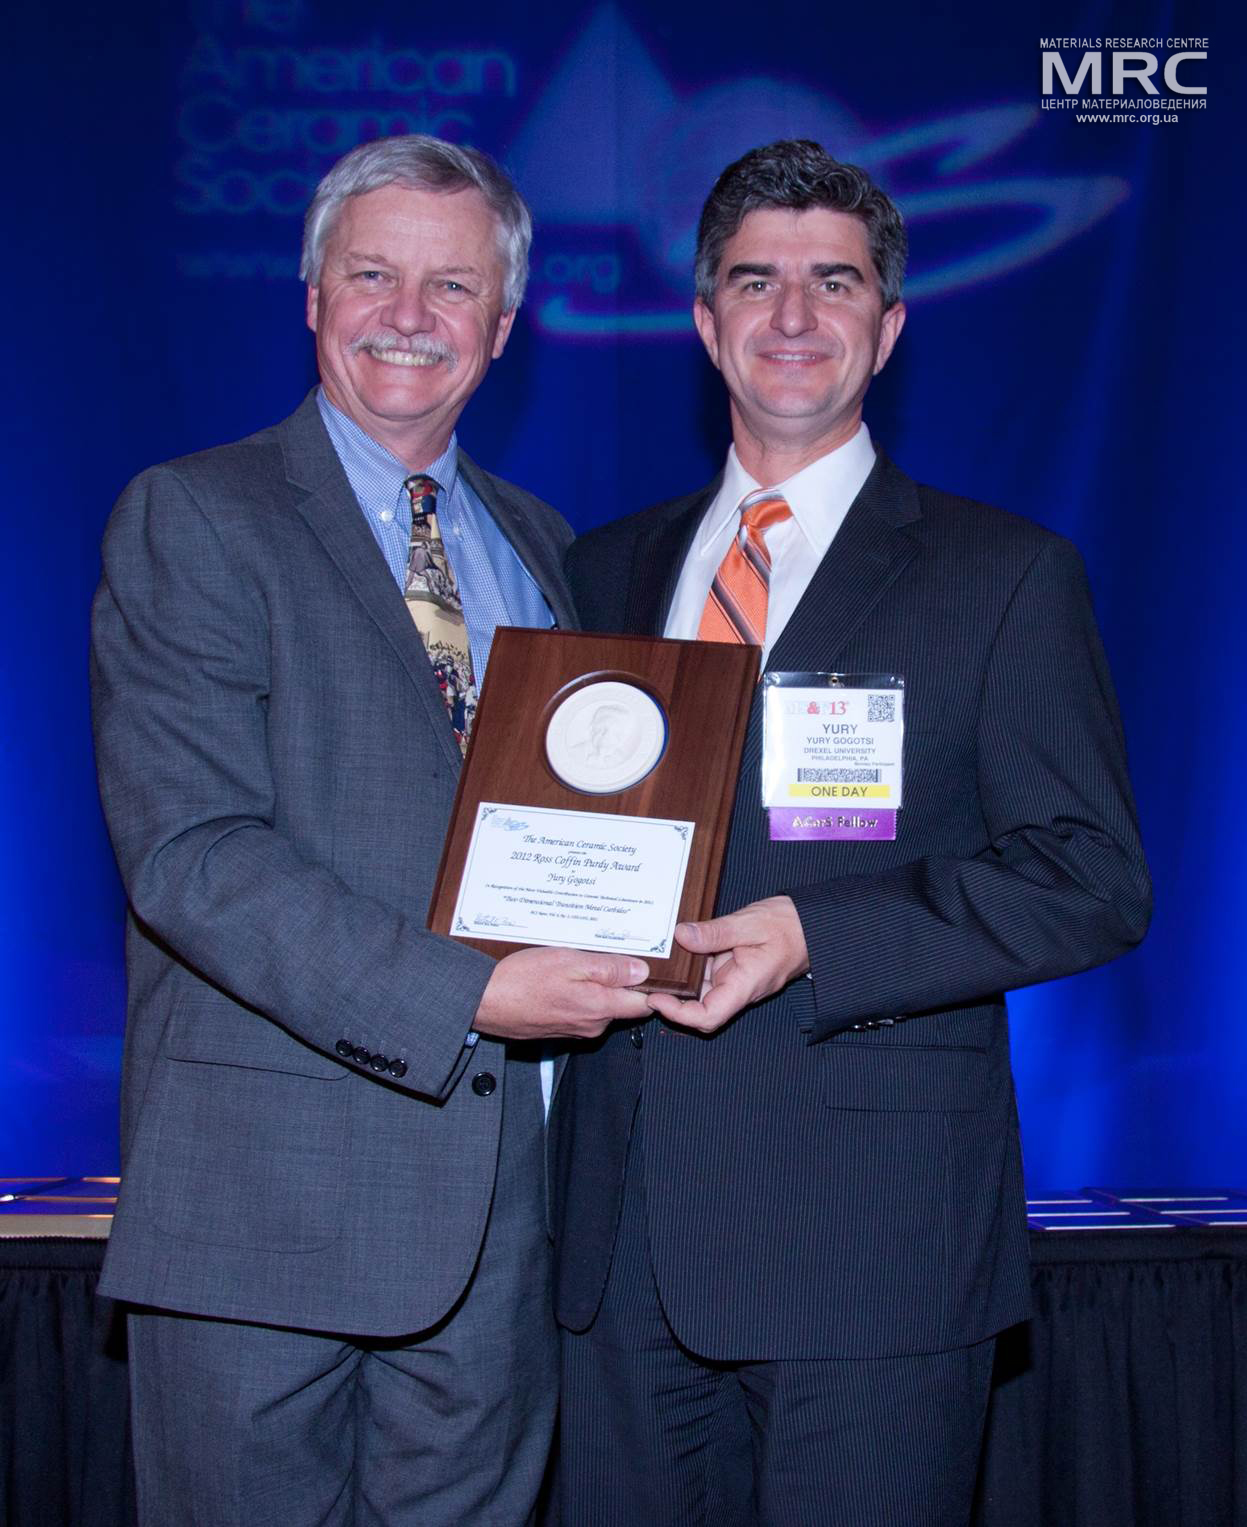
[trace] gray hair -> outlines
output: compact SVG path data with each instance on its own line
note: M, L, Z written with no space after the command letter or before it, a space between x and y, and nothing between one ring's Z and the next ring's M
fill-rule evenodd
M532 230L531 212L515 186L491 158L475 148L453 144L427 135L417 134L378 139L358 146L339 160L320 182L305 217L300 278L313 286L319 283L326 246L343 204L350 198L397 183L417 189L448 193L471 188L479 190L498 220L500 250L506 266L503 303L506 311L519 307L526 286Z
M704 205L699 223L695 265L696 295L708 307L712 307L723 250L750 212L771 208L809 209L822 208L856 215L865 224L871 258L879 279L885 311L900 300L908 248L903 218L895 204L859 167L839 162L813 140L784 140L752 150L723 170Z

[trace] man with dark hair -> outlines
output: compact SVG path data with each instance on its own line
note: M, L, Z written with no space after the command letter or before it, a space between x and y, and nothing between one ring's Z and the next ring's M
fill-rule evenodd
M815 208L854 214L863 222L868 246L881 292L882 309L886 312L900 304L907 253L907 236L901 215L892 200L857 167L834 160L818 144L808 140L791 140L752 151L722 173L708 198L700 217L694 269L695 293L703 307L713 310L718 273L726 243L736 234L748 213L777 208L804 211Z
M968 1521L997 1331L1026 1317L1029 1263L1003 992L1110 960L1143 937L1151 906L1113 695L1078 554L1068 543L1025 520L916 484L876 449L860 416L864 395L901 334L905 232L896 207L863 173L802 140L756 149L722 173L700 219L694 323L729 392L733 442L722 475L706 489L596 531L574 545L567 566L587 626L759 643L767 676L750 719L715 920L678 929L679 942L710 957L701 1000L651 997L663 1021L617 1028L568 1064L552 1116L558 1318L565 1328L560 1489L566 1520L606 1527L754 1523L775 1527L932 1527ZM794 755L829 756L833 725L855 762L796 772ZM822 810L776 806L776 777L792 798ZM809 712L858 722L787 722Z
M93 690L101 794L130 905L122 1188L100 1289L132 1303L129 1343L140 1519L154 1527L303 1527L307 1523L522 1527L530 1518L548 1452L557 1389L543 1182L545 1076L519 1040L600 1034L609 1018L648 1014L641 960L539 948L494 961L423 926L467 734L495 627L572 621L560 563L571 533L550 507L477 467L456 447L455 421L505 344L523 293L532 221L518 192L483 153L417 135L367 144L347 155L323 180L308 215L302 268L322 385L286 420L245 440L152 468L124 492L108 528L93 627Z

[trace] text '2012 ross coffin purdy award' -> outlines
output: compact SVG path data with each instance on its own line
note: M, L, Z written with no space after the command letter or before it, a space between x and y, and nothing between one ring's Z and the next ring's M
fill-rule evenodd
M700 990L704 957L690 954L673 941L676 922L711 917L760 657L757 647L628 636L499 628L494 641L435 887L427 925L501 958L518 946L546 945L637 954L651 967L645 988L695 997Z

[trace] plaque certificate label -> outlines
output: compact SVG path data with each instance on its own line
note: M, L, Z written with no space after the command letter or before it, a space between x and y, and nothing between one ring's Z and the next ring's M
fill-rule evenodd
M662 959L670 955L694 832L693 822L593 812L481 802L478 808L452 920L453 934L518 944L611 950Z

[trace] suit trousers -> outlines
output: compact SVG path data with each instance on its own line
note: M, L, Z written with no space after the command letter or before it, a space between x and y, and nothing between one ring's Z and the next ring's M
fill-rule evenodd
M491 1210L478 1262L465 1292L435 1328L387 1340L278 1328L136 1308L129 1317L131 1387L140 1521L147 1527L418 1527L521 1527L531 1520L551 1441L556 1403L557 1346L550 1309L549 1256L543 1189L544 1124L537 1063L510 1059L506 1068L499 1159ZM421 1226L412 1224L412 1277L419 1277ZM362 1182L360 1192L385 1192L385 1183Z
M852 1360L710 1361L684 1347L666 1320L654 1276L646 1232L642 1166L634 1135L613 1262L599 1313L586 1333L562 1332L562 1392L557 1492L562 1527L818 1527L964 1527L970 1516L991 1376L994 1338L967 1348L910 1356Z

